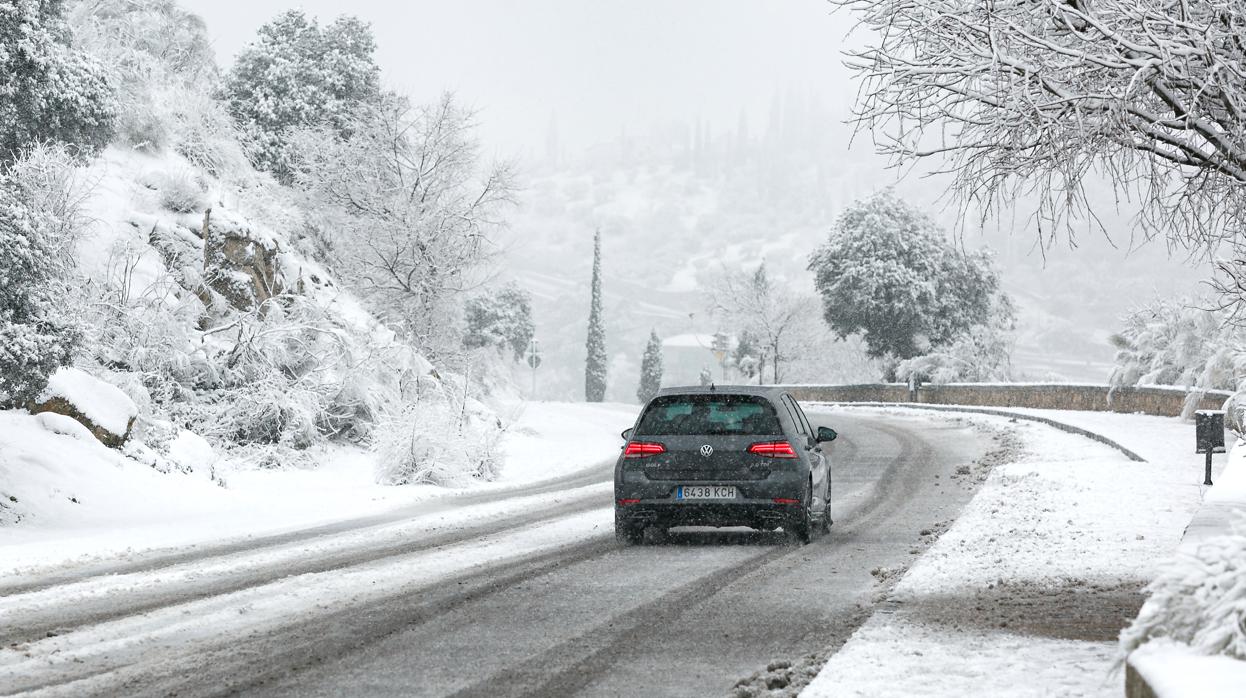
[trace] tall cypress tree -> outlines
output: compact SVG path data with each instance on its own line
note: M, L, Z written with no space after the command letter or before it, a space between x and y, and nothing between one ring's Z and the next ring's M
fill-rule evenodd
M637 396L642 403L646 402L655 396L661 388L663 368L662 343L655 330L651 330L651 335L642 358L641 367L640 383L637 392Z
M607 380L607 360L604 325L602 317L601 294L601 241L600 230L596 230L594 237L594 246L591 287L591 303L586 346L587 350L585 382L586 400L590 402L600 402L604 400Z

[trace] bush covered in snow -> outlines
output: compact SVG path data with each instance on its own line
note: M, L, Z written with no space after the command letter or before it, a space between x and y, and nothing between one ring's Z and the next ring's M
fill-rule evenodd
M45 141L68 145L86 155L98 153L113 136L115 103L106 71L98 62L71 46L71 33L64 17L64 0L13 0L0 5L0 103L0 165L14 161L28 146Z
M493 480L502 464L499 443L503 432L501 422L492 412L470 397L462 379L445 383L424 375L414 385L414 394L405 407L385 419L380 430L376 450L378 481L397 485L423 483L447 486L461 485L473 480Z
M68 252L60 236L61 224L46 212L31 205L29 193L7 176L0 176L0 404L22 404L36 397L55 369L68 363L79 340L78 328L61 306L65 298L65 279L69 265Z
M1114 368L1108 382L1114 386L1155 385L1171 385L1199 390L1237 390L1246 371L1246 330L1231 321L1229 313L1211 309L1211 302L1204 299L1192 298L1173 300L1157 300L1136 309L1123 319L1124 328L1109 339L1117 349ZM1194 405L1197 400L1191 399L1188 404Z
M990 315L985 322L976 324L957 336L951 344L900 362L895 369L895 379L905 382L912 380L935 383L1008 381L1012 379L1010 358L1012 349L1013 313L1010 301L1002 294L997 296Z
M1246 517L1239 517L1232 526L1232 533L1204 540L1192 554L1184 555L1171 563L1148 587L1149 597L1136 619L1121 635L1121 647L1127 653L1153 639L1166 638L1186 644L1200 654L1229 656L1246 660Z
M463 339L464 345L469 348L491 347L503 352L508 347L516 360L522 357L534 335L530 294L512 283L495 291L488 292L469 299L465 305L465 321L466 329Z
M204 183L192 173L187 171L175 171L162 173L152 178L151 184L159 191L161 205L167 210L178 213L190 213L202 210L207 207L208 201Z

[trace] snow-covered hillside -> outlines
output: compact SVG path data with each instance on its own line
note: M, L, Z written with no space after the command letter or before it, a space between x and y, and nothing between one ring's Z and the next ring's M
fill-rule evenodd
M0 522L22 526L124 517L137 501L158 501L138 519L155 521L261 470L279 472L347 468L352 479L383 484L462 485L496 479L503 465L499 445L508 422L498 410L508 396L505 371L491 369L488 350L435 364L426 357L426 343L388 307L361 295L362 279L338 257L326 252L325 217L334 213L310 188L282 183L247 160L255 145L237 127L218 91L221 81L202 22L169 1L70 3L67 17L33 15L27 22L66 23L74 46L99 64L116 86L111 143L97 155L52 142L30 144L2 174L31 208L56 224L47 230L69 251L55 269L61 295L50 312L62 317L73 346L72 367L53 376L49 394L31 402L0 391L0 401L15 407L0 414ZM435 237L442 232L415 221L397 233ZM273 478L272 492L286 486L297 499L297 475ZM101 407L111 402L129 405L119 423ZM295 13L285 19L305 33L319 30ZM474 174L470 160L457 162L466 177ZM354 219L338 215L332 225L350 225ZM350 509L362 512L373 491ZM441 196L457 193L443 178ZM80 389L81 382L103 381L93 390ZM456 318L446 317L451 343ZM419 302L433 308L427 291Z

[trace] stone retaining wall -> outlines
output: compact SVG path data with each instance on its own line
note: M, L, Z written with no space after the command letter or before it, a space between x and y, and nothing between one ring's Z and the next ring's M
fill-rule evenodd
M1207 391L1186 411L1187 399L1196 400L1183 389L1162 387L1111 387L1104 385L1048 384L930 384L919 386L915 393L905 384L887 384L829 385L784 385L798 400L825 402L860 402L913 403L1101 411L1148 414L1162 416L1179 416L1190 413L1195 409L1220 409L1231 394L1223 391Z

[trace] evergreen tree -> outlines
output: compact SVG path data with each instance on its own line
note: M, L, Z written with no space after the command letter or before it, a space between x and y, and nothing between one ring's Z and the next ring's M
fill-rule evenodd
M325 27L299 10L288 10L258 29L258 41L241 51L225 81L222 95L230 112L249 143L254 164L288 183L292 178L293 155L289 141L291 132L301 127L328 125L338 136L348 136L352 119L361 105L377 101L380 96L379 68L374 59L375 43L369 25L351 16L342 16Z
M825 321L841 338L860 333L871 357L890 359L891 364L950 346L977 325L1011 322L1011 303L996 301L1001 294L998 277L988 252L965 253L945 236L944 232L923 213L887 190L850 206L836 221L828 241L812 257L808 268L816 274L815 285L822 296Z
M601 303L601 238L599 229L594 236L594 245L591 286L591 302L586 345L587 350L585 384L586 400L590 402L600 402L604 400L607 380L607 356L605 344L605 334Z
M653 398L661 388L663 368L662 343L655 330L652 330L650 337L642 358L640 381L637 396L640 402L644 403Z
M0 4L0 164L11 164L29 144L48 141L70 145L85 155L91 155L102 149L113 136L115 102L105 69L95 61L71 46L71 34L64 17L63 0L17 0Z

